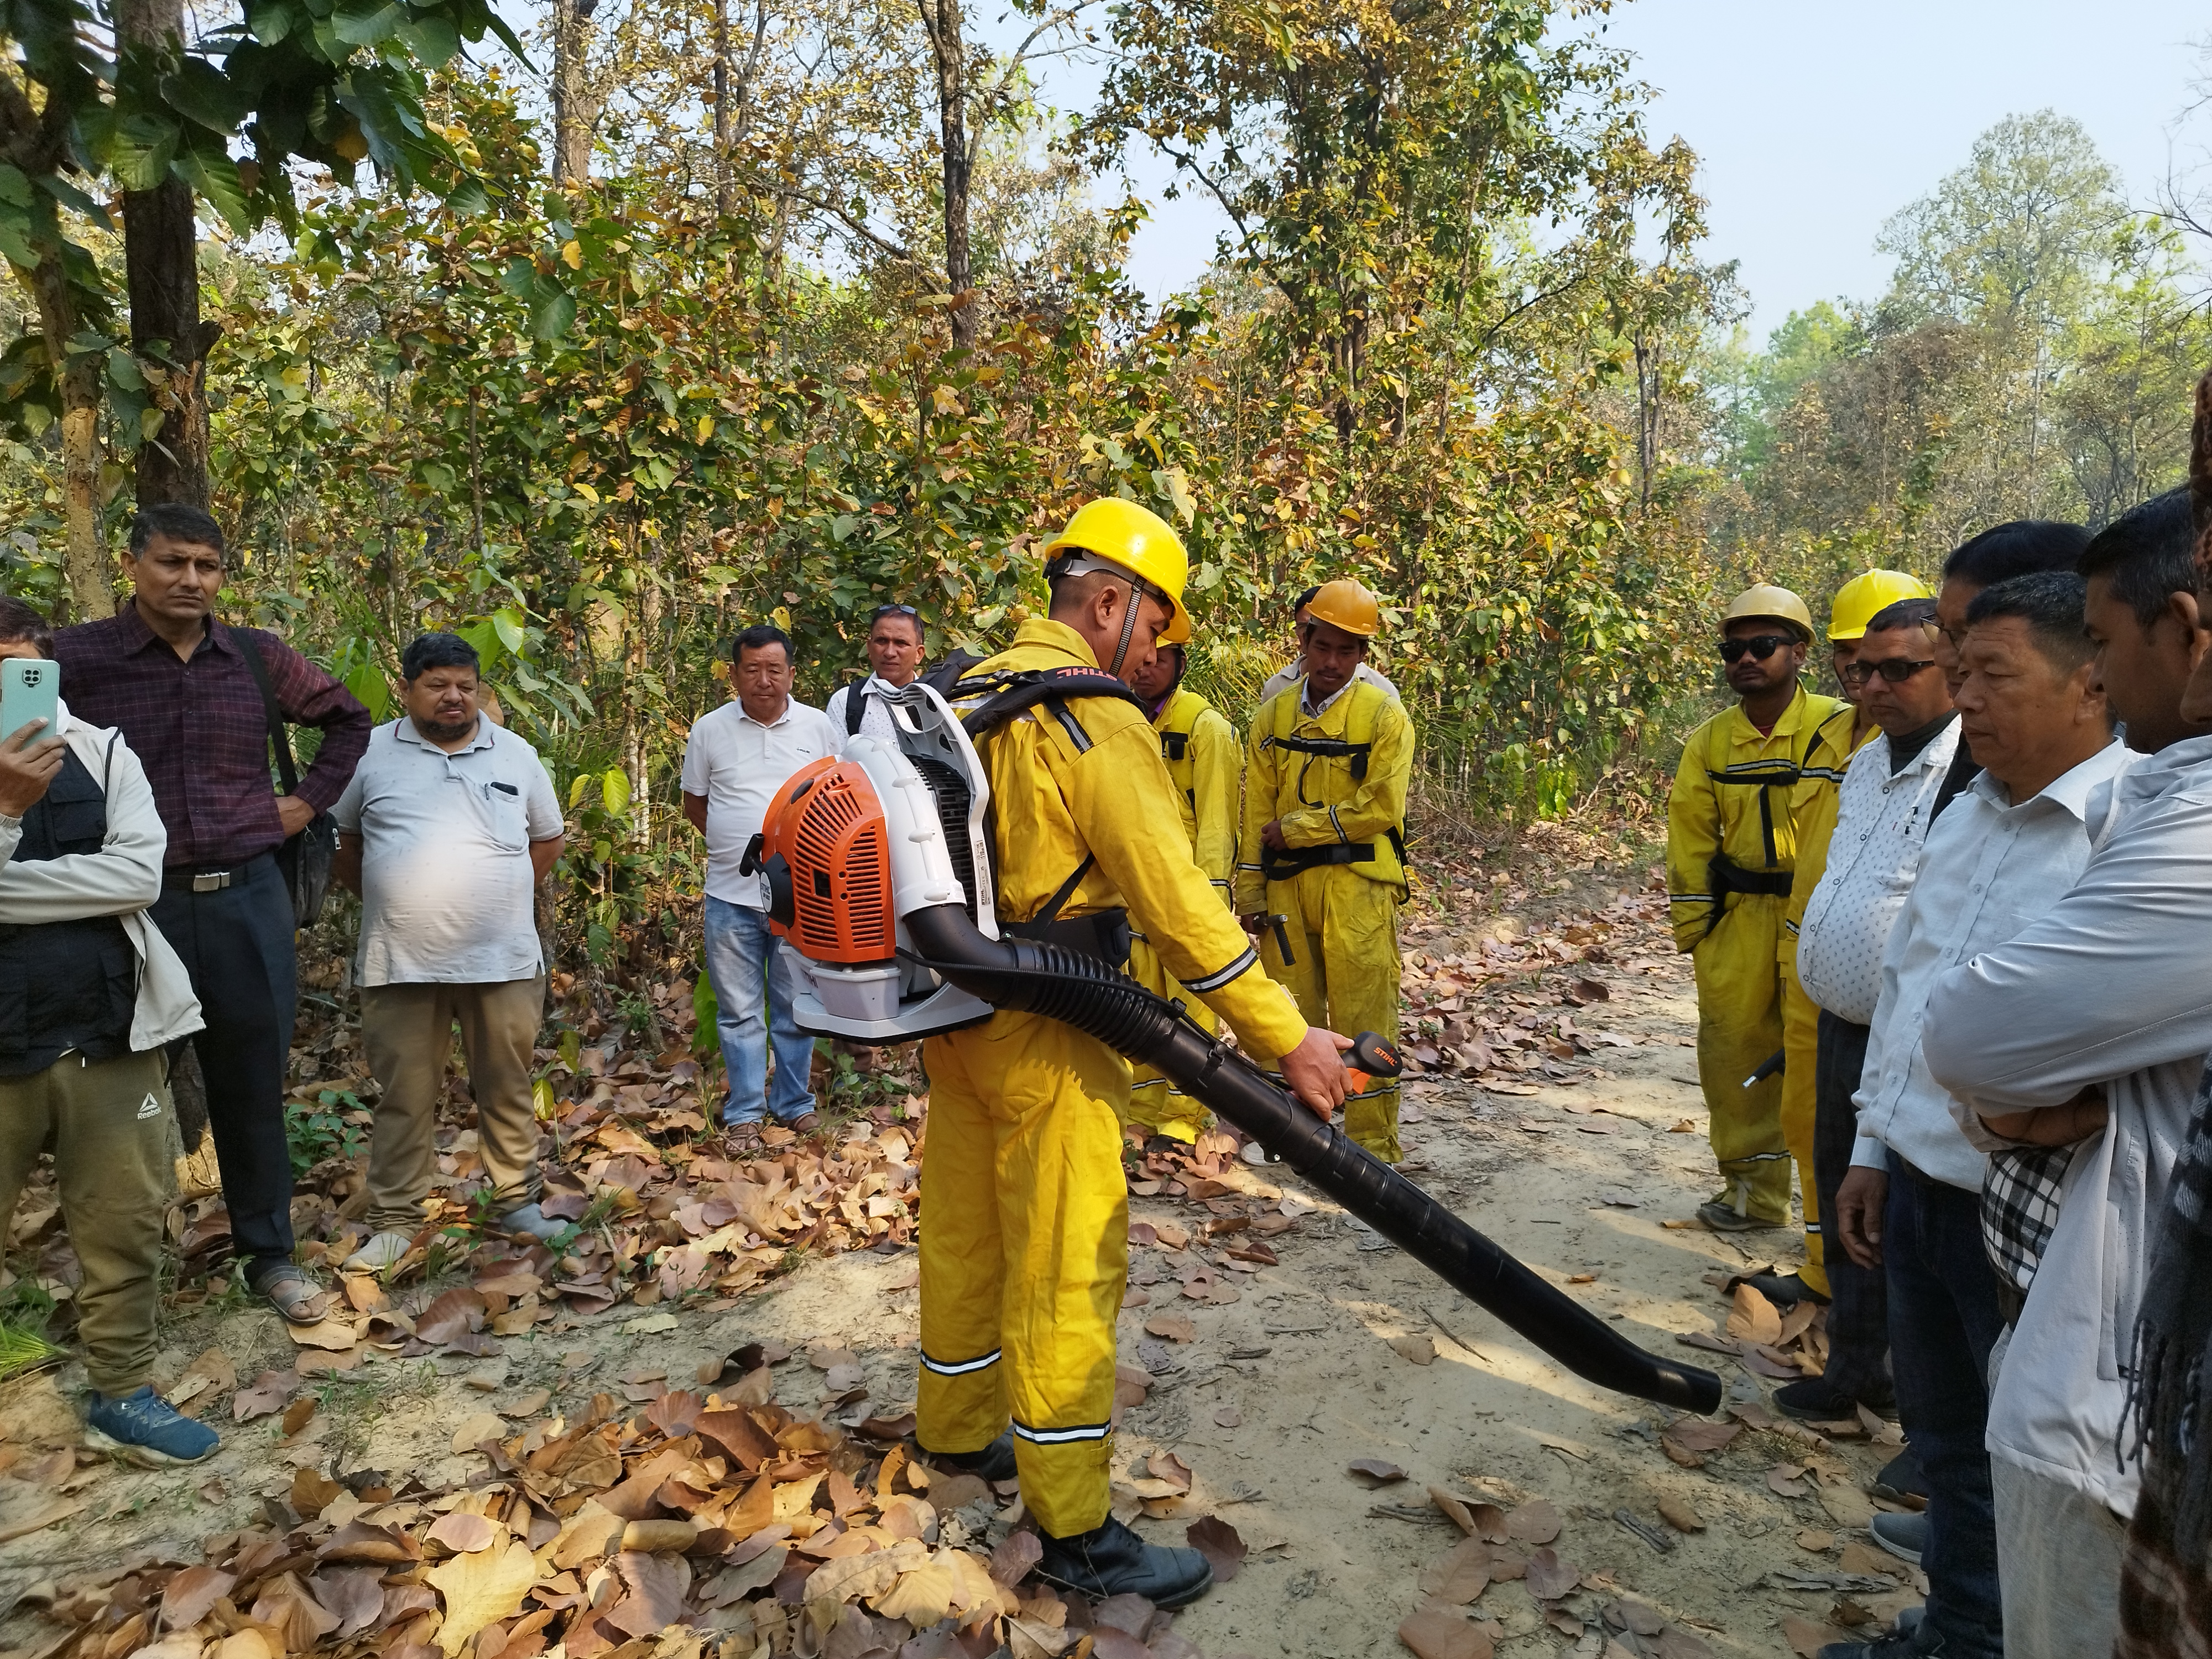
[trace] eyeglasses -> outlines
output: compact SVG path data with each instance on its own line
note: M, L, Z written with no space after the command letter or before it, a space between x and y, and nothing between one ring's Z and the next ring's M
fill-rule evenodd
M1839 669L1839 677L1845 684L1855 687L1863 685L1876 673L1891 684L1901 684L1936 665L1933 659L1887 659L1876 662L1855 661Z
M1778 649L1796 643L1793 635L1763 635L1744 638L1724 639L1719 645L1719 653L1725 663L1733 664L1740 660L1747 653L1762 662Z

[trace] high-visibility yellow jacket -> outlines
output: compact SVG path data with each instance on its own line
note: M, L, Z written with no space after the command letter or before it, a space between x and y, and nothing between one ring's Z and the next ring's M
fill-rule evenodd
M1782 960L1794 965L1800 923L1814 891L1824 874L1829 846L1839 812L1840 790L1838 785L1817 792L1803 805L1797 825L1796 850L1790 901L1784 913ZM1857 730L1856 718L1844 740L1848 751L1834 769L1839 773L1846 769L1850 757L1881 733L1881 728L1869 721L1863 732Z
M1768 890L1787 899L1795 868L1801 819L1821 793L1834 793L1848 761L1853 709L1841 700L1809 694L1800 689L1770 733L1763 735L1735 704L1699 726L1686 741L1669 803L1668 853L1670 913L1678 951L1692 951L1733 901L1729 891L1715 890L1731 878L1745 884L1733 890Z
M1066 920L1123 905L1174 978L1227 1021L1248 1051L1271 1062L1297 1048L1308 1029L1288 994L1260 970L1255 952L1191 856L1175 786L1162 759L1158 736L1135 706L1113 698L1072 697L1065 701L1074 730L1038 704L986 736L979 745L993 793L997 857L997 912L1002 921L1032 920L1088 854L1096 860L1059 913ZM1065 623L1035 618L1022 623L1010 647L971 672L1098 666L1088 644Z
M1182 805L1182 821L1194 858L1225 905L1230 904L1237 836L1241 753L1237 736L1228 720L1197 692L1179 687L1152 722L1160 738L1161 754Z
M1405 888L1402 836L1415 741L1413 725L1400 702L1372 684L1355 678L1319 715L1304 712L1306 681L1302 678L1268 700L1255 716L1247 742L1245 799L1237 879L1237 911L1243 915L1268 911L1265 889L1270 869L1280 872L1286 855L1266 850L1260 832L1271 819L1279 821L1293 863L1304 853L1316 863L1339 863L1367 878ZM1343 752L1313 752L1302 744Z

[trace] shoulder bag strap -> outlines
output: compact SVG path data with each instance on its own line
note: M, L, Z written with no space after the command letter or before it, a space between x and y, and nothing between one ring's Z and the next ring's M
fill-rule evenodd
M269 741L275 751L284 794L296 794L298 781L295 763L282 712L272 688L264 660L249 630L232 627L228 631L239 647L260 692L265 712Z

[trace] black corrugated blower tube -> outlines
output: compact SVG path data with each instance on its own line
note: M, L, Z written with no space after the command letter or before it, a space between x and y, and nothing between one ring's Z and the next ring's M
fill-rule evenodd
M1281 1158L1291 1169L1582 1378L1617 1393L1701 1413L1714 1411L1722 1398L1721 1380L1710 1370L1669 1362L1639 1347L1303 1106L1285 1088L1182 1015L1177 1008L1096 957L1050 943L1012 938L993 941L982 935L960 905L921 908L902 918L919 958L949 981L1001 1009L1041 1014L1070 1024L1162 1074Z

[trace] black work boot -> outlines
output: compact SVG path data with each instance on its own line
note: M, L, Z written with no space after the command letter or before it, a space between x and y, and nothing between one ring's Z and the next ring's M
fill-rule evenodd
M981 1449L968 1453L940 1453L921 1446L922 1457L933 1467L942 1467L958 1472L974 1474L994 1485L1017 1478L1017 1462L1012 1433L1010 1428Z
M1204 1557L1196 1550L1147 1545L1128 1527L1110 1516L1103 1526L1084 1534L1061 1538L1039 1533L1043 1553L1036 1571L1049 1583L1079 1592L1094 1601L1119 1594L1138 1594L1164 1610L1179 1608L1198 1599L1212 1586L1212 1573Z

